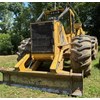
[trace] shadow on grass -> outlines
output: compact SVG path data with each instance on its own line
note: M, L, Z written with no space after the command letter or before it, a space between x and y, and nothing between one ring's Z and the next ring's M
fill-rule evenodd
M98 47L98 51L100 51L100 47Z
M94 65L96 68L100 69L100 63L98 63Z

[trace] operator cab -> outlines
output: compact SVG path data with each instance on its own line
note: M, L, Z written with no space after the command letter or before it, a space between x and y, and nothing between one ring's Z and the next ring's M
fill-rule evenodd
M43 11L39 17L38 16L37 22L41 21L39 22L43 21L41 22L46 21L61 20L59 21L63 24L66 34L70 33L74 33L74 25L75 21L74 18L75 16L71 9L66 7L65 9L61 9L48 11Z
M58 10L47 11L45 12L46 16L46 20L58 20L58 16L64 11L64 9L60 9Z

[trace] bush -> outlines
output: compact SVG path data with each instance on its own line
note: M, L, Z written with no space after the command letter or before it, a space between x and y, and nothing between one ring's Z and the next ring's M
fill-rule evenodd
M11 38L11 42L13 46L13 52L16 53L18 51L18 47L20 44L22 37L20 35L13 33L9 35L12 37Z
M9 34L0 34L0 55L5 55L12 54L12 49L13 47L11 42L11 38Z

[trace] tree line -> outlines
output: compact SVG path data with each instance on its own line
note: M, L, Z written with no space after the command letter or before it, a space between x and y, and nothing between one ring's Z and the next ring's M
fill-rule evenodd
M18 49L17 50L19 43L20 45L20 41L26 38L30 37L30 23L35 22L35 21L39 15L40 15L43 10L49 10L54 9L56 3L56 6L56 7L60 9L61 8L65 8L68 4L69 3L61 2L57 3L48 2L30 2L24 3L26 2L0 2L0 54L12 54L16 53ZM83 24L83 27L86 32L91 35L97 36L98 40L100 40L100 35L99 37L100 29L100 9L100 3L92 3L86 2L79 3L73 2L69 4L71 5L71 7L75 10L78 15L80 19Z

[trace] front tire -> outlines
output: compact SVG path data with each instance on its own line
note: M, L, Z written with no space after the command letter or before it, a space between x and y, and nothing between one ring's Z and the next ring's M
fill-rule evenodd
M71 66L73 70L73 72L81 73L83 70L84 76L85 77L86 77L90 75L91 65L91 39L85 36L77 36L72 39L72 43L71 48L72 46L71 51L70 59L71 61Z

